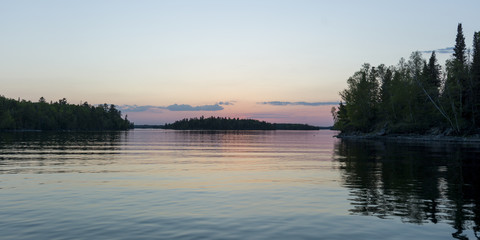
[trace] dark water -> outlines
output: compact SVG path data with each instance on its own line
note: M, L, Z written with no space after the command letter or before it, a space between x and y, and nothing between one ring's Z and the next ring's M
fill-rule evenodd
M456 239L478 239L480 220L480 148L474 145L378 142L370 141L342 141L331 137L336 133L329 131L240 131L218 132L147 130L136 130L127 132L107 133L0 133L0 239Z

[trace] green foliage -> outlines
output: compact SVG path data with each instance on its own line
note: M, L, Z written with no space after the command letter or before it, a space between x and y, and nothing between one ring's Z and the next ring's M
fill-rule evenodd
M338 112L334 109L336 108L332 109L332 114L334 117L334 124L333 129L336 130L349 131L350 129L350 121L348 117L347 110L345 106L341 101L338 108Z
M275 130L273 124L262 121L255 120L249 119L242 119L214 117L204 118L203 116L199 118L193 118L180 120L175 122L171 124L165 124L164 127L166 129L189 130Z
M435 51L433 51L430 58L427 65L426 63L423 70L423 82L429 94L436 99L438 99L440 92L439 92L441 85L441 67L437 62Z
M133 127L133 125L127 118L123 119L120 111L117 110L114 105L100 105L96 107L85 103L80 105L68 104L65 98L51 104L47 103L43 97L37 102L10 99L0 96L0 130L125 130Z
M204 118L203 116L199 118L193 118L180 120L170 124L166 124L162 127L166 129L187 130L318 130L321 128L312 126L305 124L276 124L268 123L264 121L250 119L228 118L214 117Z
M375 119L379 97L378 79L377 81L378 74L375 68L370 66L369 64L365 64L362 68L351 77L347 81L349 87L342 92L340 94L343 100L347 103L346 108L346 113L352 127L364 131L368 131L372 126L371 124Z
M331 111L334 118L334 128L346 132L370 132L383 129L391 133L424 133L434 128L439 129L452 129L456 134L479 132L480 122L480 32L474 34L472 61L467 60L465 43L461 23L457 29L457 34L453 57L446 63L444 79L442 76L442 69L437 62L435 52L432 53L428 61L424 60L420 52L413 52L407 62L402 58L397 66L386 67L382 64L375 68L365 63L362 68L347 80L348 87L340 93L342 100L338 108Z
M462 25L460 22L457 27L456 43L454 48L454 52L453 56L455 57L455 60L462 64L464 64L466 61L465 50L466 52L465 36L464 38Z
M15 120L11 115L10 111L4 111L0 117L0 129L6 129L11 130L15 129Z
M470 71L470 83L472 87L472 100L473 122L475 126L480 126L480 112L479 114L480 106L480 31L474 33L473 42L472 57L472 61Z

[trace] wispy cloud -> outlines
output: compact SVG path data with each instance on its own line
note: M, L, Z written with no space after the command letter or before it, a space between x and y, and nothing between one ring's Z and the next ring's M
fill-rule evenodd
M286 106L290 105L297 106L317 106L332 105L336 105L340 103L338 102L307 102L301 101L297 102L279 101L270 101L268 102L258 102L257 104L269 105L278 106Z
M216 104L220 105L235 105L233 104L237 101L221 101Z
M224 109L223 107L217 104L213 105L212 105L193 106L184 104L178 105L179 104L175 104L167 107L165 108L171 111L219 111Z
M155 110L162 109L172 111L219 111L224 109L220 104L208 105L193 106L185 104L172 104L174 105L164 106L159 106L145 105L141 106L135 105L124 105L118 106L118 109L124 112L142 112L151 110ZM222 104L225 105L232 105L230 104Z
M141 106L135 105L123 105L116 107L120 110L124 112L141 112L153 109L165 109L165 107L148 105Z
M449 54L453 53L453 51L454 47L448 47L446 48L431 50L420 51L423 53L430 53L434 51L439 54Z

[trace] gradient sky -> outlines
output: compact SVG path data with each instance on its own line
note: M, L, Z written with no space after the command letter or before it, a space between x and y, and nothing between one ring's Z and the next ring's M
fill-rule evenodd
M126 1L114 0L44 1L2 0L0 4L0 96L37 101L41 96L54 101L64 97L72 104L87 101L91 104L114 103L137 124L162 124L186 117L209 116L247 117L274 122L295 122L326 126L332 124L330 112L333 103L340 101L338 93L346 87L346 80L365 63L395 65L401 57L408 58L411 52L446 48L454 45L457 24L462 22L467 45L471 47L473 31L480 31L480 0L446 1L301 1L258 0L254 1ZM439 54L440 61L450 57L450 53Z

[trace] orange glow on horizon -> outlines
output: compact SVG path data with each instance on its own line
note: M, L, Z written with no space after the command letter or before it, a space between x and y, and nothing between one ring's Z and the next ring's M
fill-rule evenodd
M179 119L198 117L225 117L245 119L254 119L274 123L295 123L308 124L318 126L331 126L333 122L330 111L333 105L311 106L276 106L254 103L256 102L237 102L233 105L223 105L224 110L216 111L172 111L165 109L156 109L139 112L122 112L127 115L129 119L137 124L158 124L171 123Z

